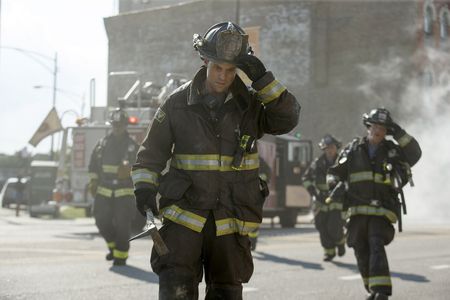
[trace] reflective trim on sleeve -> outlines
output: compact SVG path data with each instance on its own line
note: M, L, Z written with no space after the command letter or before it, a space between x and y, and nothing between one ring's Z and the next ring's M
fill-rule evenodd
M401 137L399 138L397 142L398 142L399 146L403 148L404 147L408 144L409 144L412 139L412 135L411 137L410 135L406 133Z
M262 89L258 91L257 92L257 96L258 94L260 100L263 104L267 104L276 99L287 89L281 83L276 80L274 80Z
M98 174L91 172L89 172L88 175L90 180L93 180L98 179Z
M255 230L250 232L249 231L248 236L251 238L257 238L259 235L259 230Z
M186 210L184 210L175 205L168 206L170 207L163 208L162 212L162 216L176 223L184 226L193 230L197 232L201 232L206 222L206 218L195 214Z
M368 278L368 282L369 288L376 286L392 286L391 279L391 277L389 276L373 276L375 277L370 277Z
M216 235L218 236L235 233L239 233L241 235L247 235L251 232L258 229L260 224L260 223L244 221L234 218L228 218L224 219L218 220L215 221L216 225Z
M123 259L127 259L128 257L128 251L120 251L116 249L114 249L113 252L113 257L116 258Z
M110 198L111 198L113 194L113 190L100 186L97 189L97 194Z
M116 197L133 196L134 194L134 189L130 188L122 188L114 191L114 196Z
M325 212L331 211L334 210L342 210L343 208L343 204L339 202L332 202L329 204L322 204L321 208L320 206L320 211Z
M131 174L132 180L134 184L135 185L140 182L149 183L158 186L158 174L154 172L152 172L147 169L142 168L142 169L131 170Z
M361 205L363 206L354 206L349 208L348 213L350 217L356 215L366 215L379 216L383 216L387 218L391 223L396 223L397 221L397 217L395 213L389 210L382 207L376 207L365 205Z
M118 171L119 166L117 165L108 165L104 164L106 165L102 165L102 170L105 174L106 173L116 174Z
M180 169L184 170L201 171L234 171L231 166L233 160L233 156L221 156L217 154L176 154L173 158L171 162L171 166ZM259 168L259 162L258 153L252 154L245 154L242 164L239 170L253 170Z

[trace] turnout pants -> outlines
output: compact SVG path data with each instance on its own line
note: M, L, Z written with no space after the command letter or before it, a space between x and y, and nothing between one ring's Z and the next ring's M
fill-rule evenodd
M107 197L97 194L94 205L94 215L96 223L100 233L105 240L110 250L112 250L114 258L124 259L128 258L129 243L128 240L131 234L131 223L135 213L135 209L134 198L129 196L121 197Z
M379 292L388 295L392 295L392 287L390 274L387 257L384 246L389 244L394 239L395 230L391 223L385 217L364 215L351 216L348 229L347 243L349 247L353 247L360 273L363 279L364 285L367 291L373 293Z
M253 272L253 264L248 236L242 236L238 234L230 234L216 237L216 226L211 212L201 233L196 232L186 227L173 222L166 219L159 231L170 252L160 258L153 247L151 258L151 265L154 272L159 275L159 300L185 300L198 299L198 286L201 281L204 271L206 286L206 299L221 299L238 300L242 299L242 283L248 282Z
M315 228L319 231L320 239L321 244L324 249L324 255L335 256L336 252L336 247L345 243L344 232L343 228L344 222L342 219L342 210L331 210L329 211L320 211L315 217Z

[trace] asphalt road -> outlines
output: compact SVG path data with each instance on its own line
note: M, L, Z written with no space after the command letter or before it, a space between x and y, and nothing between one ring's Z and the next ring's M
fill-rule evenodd
M157 299L158 279L149 266L150 239L133 241L127 267L113 267L104 258L106 251L104 242L98 234L92 218L80 218L71 220L31 218L24 212L16 218L13 209L0 209L0 299ZM255 271L251 280L244 288L244 299L364 299L365 293L355 262L352 249L348 249L345 256L328 263L322 261L322 253L317 233L311 224L300 224L291 229L271 228L267 220L263 226L257 248L254 254ZM450 299L450 224L410 224L405 220L403 233L397 233L395 240L387 249L393 279L394 293L393 299ZM204 295L204 284L200 288L200 300Z

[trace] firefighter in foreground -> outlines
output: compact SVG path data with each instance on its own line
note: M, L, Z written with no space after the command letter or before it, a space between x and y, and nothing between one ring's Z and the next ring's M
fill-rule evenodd
M138 146L128 134L127 130L128 120L128 116L125 111L119 109L112 112L109 121L112 126L112 132L98 142L93 151L89 166L90 181L89 186L91 194L95 197L94 210L95 221L100 233L106 241L109 251L105 259L112 260L114 265L125 265L128 257L129 244L128 240L131 234L131 226L135 213L133 187L130 175L131 167L130 163L134 163Z
M242 299L242 283L248 282L253 272L253 264L248 233L256 229L262 221L262 208L264 199L261 193L258 175L259 164L256 140L266 134L283 134L292 130L298 123L300 107L295 98L265 67L263 63L253 55L248 43L248 35L237 25L230 22L214 24L203 36L195 34L193 40L194 47L199 53L203 64L191 81L174 91L156 113L148 134L139 150L132 174L135 190L137 208L143 215L148 208L156 215L162 216L163 224L160 233L170 252L160 257L152 247L151 265L154 272L159 275L159 299L198 299L198 286L204 272L206 287L206 299ZM250 90L237 75L238 67L251 79L254 90ZM170 158L170 168L166 174L161 174ZM161 195L158 208L156 198L157 192Z
M319 147L324 153L316 159L306 171L303 177L303 185L314 199L314 216L315 226L319 232L321 244L324 250L324 261L331 261L336 255L336 247L338 256L343 256L345 253L345 242L343 226L344 224L342 216L343 206L342 202L336 199L330 203L326 203L329 193L328 186L326 180L327 172L330 167L335 164L336 159L338 155L338 150L341 146L341 143L331 135L328 134L323 137L319 143Z
M347 243L349 247L353 247L360 273L366 289L369 293L366 299L387 299L392 293L392 287L390 273L385 248L394 238L395 231L392 224L401 218L401 205L398 194L402 194L401 189L408 181L412 183L410 168L421 158L421 149L415 138L405 132L391 117L389 111L383 108L378 108L363 116L363 122L367 129L367 136L360 139L355 139L342 151L337 160L337 164L330 168L328 177L330 186L339 181L345 181L348 185L346 198L348 202L350 219L348 224ZM392 135L396 142L385 139L386 135Z

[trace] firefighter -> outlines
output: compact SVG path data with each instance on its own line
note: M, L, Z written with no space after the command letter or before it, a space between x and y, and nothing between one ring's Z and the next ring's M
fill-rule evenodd
M271 176L271 169L269 166L262 157L259 157L259 161L260 165L259 169L260 187L261 192L264 199L269 195L269 184ZM251 244L251 249L252 251L256 250L257 238L258 240L259 232L259 227L253 231L249 232L248 236L249 236Z
M346 196L348 208L349 221L347 229L347 245L353 248L360 273L363 279L364 286L369 293L366 299L387 299L392 293L392 287L390 273L385 248L394 238L395 231L393 225L401 217L400 204L398 192L411 178L410 168L417 163L421 156L421 150L417 141L396 123L393 120L388 110L384 108L377 108L363 115L363 122L367 129L367 136L355 139L341 152L335 165L329 169L328 183L332 186L338 181L345 182L348 186ZM385 139L386 135L391 135L395 141Z
M160 233L170 252L163 256L158 256L153 246L151 258L152 269L159 277L159 299L198 299L198 286L204 272L206 287L206 299L242 299L242 283L248 282L253 272L253 264L248 233L256 229L262 221L262 208L264 199L261 193L258 174L259 164L256 142L264 133L283 134L293 129L298 123L300 107L296 100L252 52L248 42L248 35L237 25L231 22L223 22L214 25L208 29L204 36L194 34L193 46L198 51L203 64L191 80L173 92L157 111L148 133L139 150L132 174L135 190L137 209L144 215L146 210L151 210L153 214L162 216L163 222ZM239 67L252 82L254 90L250 90L236 74ZM161 174L170 158L171 162L167 173ZM157 192L160 196L158 208L156 198Z
M341 146L341 142L331 135L327 133L318 144L323 153L320 157L316 158L306 171L303 177L303 186L307 189L314 201L314 221L316 229L319 231L320 241L324 251L323 261L331 261L336 255L336 247L338 256L343 256L345 253L345 242L343 226L344 224L342 216L343 208L343 204L339 201L334 201L330 203L326 203L329 193L328 187L326 181L327 171L335 162L338 155L338 150Z
M129 244L128 240L131 234L131 225L135 214L134 203L134 197L132 181L130 176L131 164L134 163L138 146L129 135L127 130L128 120L128 114L120 108L111 113L109 121L112 126L112 132L98 142L92 153L89 165L89 169L90 181L89 186L91 194L95 197L94 208L95 221L100 233L106 241L109 252L106 256L107 261L113 260L113 264L118 266L125 265L128 257Z

